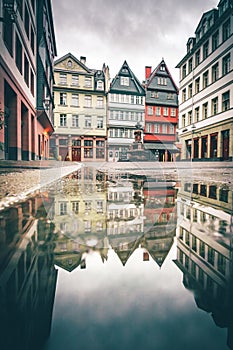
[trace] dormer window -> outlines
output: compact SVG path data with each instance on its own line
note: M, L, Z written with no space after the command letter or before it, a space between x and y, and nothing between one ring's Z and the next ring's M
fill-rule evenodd
M96 86L97 90L103 90L104 88L104 82L100 80L98 80L97 83L97 88Z
M120 84L123 86L129 86L129 77L120 77Z

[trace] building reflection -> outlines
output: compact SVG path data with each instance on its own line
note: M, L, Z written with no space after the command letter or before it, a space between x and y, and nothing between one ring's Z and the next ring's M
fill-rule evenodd
M53 238L54 225L46 218L47 214L46 209L51 203L45 193L45 197L31 199L26 202L1 212L0 223L0 308L1 312L0 323L0 348L5 350L18 349L39 349L50 335L51 321L57 276L57 272L54 267L53 254L54 245Z
M217 326L227 328L228 331L227 344L231 350L233 347L233 319L232 315L233 307L233 301L232 297L233 293L232 246L232 227L233 219L232 202L233 194L229 187L213 183L197 182L195 183L182 183L177 200L177 206L178 216L180 220L177 230L177 258L176 263L183 273L183 282L185 287L193 292L196 303L198 307L212 315L213 319Z
M137 248L143 248L143 259L148 260L150 256L161 266L165 259L174 241L176 224L176 194L175 183L162 181L158 179L148 179L144 176L139 176L121 173L115 173L106 175L92 168L82 168L78 173L66 179L65 183L60 183L61 188L56 188L57 193L54 199L53 207L51 208L50 215L56 226L55 264L70 272L78 267L86 268L85 256L91 249L99 253L103 262L108 259L108 248L113 249L124 266Z

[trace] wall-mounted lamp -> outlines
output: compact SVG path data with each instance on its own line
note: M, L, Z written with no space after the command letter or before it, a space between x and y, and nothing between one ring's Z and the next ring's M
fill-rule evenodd
M43 101L45 110L47 110L48 112L50 105L50 99L49 98L45 98Z

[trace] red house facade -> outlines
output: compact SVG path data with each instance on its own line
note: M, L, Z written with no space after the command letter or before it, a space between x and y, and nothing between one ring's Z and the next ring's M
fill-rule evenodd
M144 148L151 151L151 158L161 161L174 161L179 152L175 145L176 139L176 132L178 121L178 89L172 78L172 77L166 65L164 60L162 60L152 73L152 67L145 67L145 87L146 91L145 114L144 144Z

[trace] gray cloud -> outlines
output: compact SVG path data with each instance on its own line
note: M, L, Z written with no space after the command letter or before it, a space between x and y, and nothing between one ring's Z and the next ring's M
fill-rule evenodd
M104 61L109 65L111 76L116 75L125 58L134 72L142 81L145 65L157 66L163 56L172 74L178 74L173 68L185 54L187 40L194 32L203 13L217 6L218 2L214 0L198 0L194 2L183 0L165 0L160 2L153 0L88 0L68 0L64 1L54 0L53 5L58 52L58 56L71 52L78 57L82 55L87 56L87 65L91 68L100 68Z

